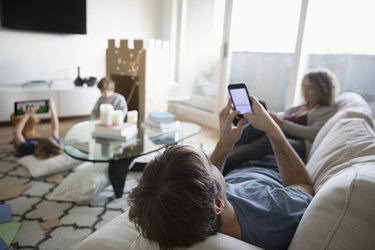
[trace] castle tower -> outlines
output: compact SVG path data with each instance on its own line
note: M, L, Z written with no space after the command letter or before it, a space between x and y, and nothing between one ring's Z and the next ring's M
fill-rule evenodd
M169 42L158 40L149 40L147 44L142 40L134 40L132 48L129 45L129 40L120 40L120 45L117 49L114 38L108 41L108 47L106 51L106 72L116 83L116 91L124 95L127 100L130 96L129 110L133 109L137 109L139 113L139 119L143 120L148 114L148 112L157 111L166 111L168 102L167 99L168 86L169 54Z

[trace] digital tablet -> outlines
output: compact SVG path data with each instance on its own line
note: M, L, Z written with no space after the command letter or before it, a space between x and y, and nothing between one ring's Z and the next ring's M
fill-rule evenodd
M34 107L36 108L36 113L48 113L49 111L49 109L48 100L31 100L27 101L19 101L14 103L14 114L17 115L22 115L28 110Z

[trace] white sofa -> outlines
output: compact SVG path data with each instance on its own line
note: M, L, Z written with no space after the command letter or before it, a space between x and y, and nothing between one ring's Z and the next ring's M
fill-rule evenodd
M362 97L354 93L344 93L338 97L338 112L325 125L320 131L313 144L309 156L309 160L306 167L315 184L316 194L303 217L289 248L293 250L340 249L375 249L375 139L374 124L369 107ZM76 247L81 250L104 249L159 249L156 244L152 244L140 236L128 219L126 213L124 213L88 237ZM260 249L254 246L228 236L219 233L188 249L194 250L221 249Z

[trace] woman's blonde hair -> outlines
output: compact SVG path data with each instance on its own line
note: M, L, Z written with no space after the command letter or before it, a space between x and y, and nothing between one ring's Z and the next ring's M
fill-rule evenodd
M323 68L319 68L311 71L304 75L303 80L307 78L309 80L319 88L322 94L321 98L319 102L321 105L328 106L333 105L335 102L335 98L338 93L339 93L340 87L337 77L330 71L327 69Z
M56 143L53 138L40 138L38 143L36 144L33 155L38 159L47 159L60 154L62 153L62 149L61 146Z

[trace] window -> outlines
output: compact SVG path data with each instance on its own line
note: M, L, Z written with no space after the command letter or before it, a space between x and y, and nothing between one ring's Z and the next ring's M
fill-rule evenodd
M243 82L247 84L250 93L267 102L269 109L277 111L284 109L295 47L298 28L301 0L295 0L284 1L276 0L234 0L232 13L230 42L232 54L232 61L230 69L230 83Z
M375 34L374 30L375 18L373 14L373 1L369 0L331 0L327 1L323 0L310 1L309 5L305 35L306 68L326 67L336 74L341 84L342 91L352 91L361 94L369 103L373 111L375 111L375 95L372 87L375 80L375 76L373 72L375 71Z

